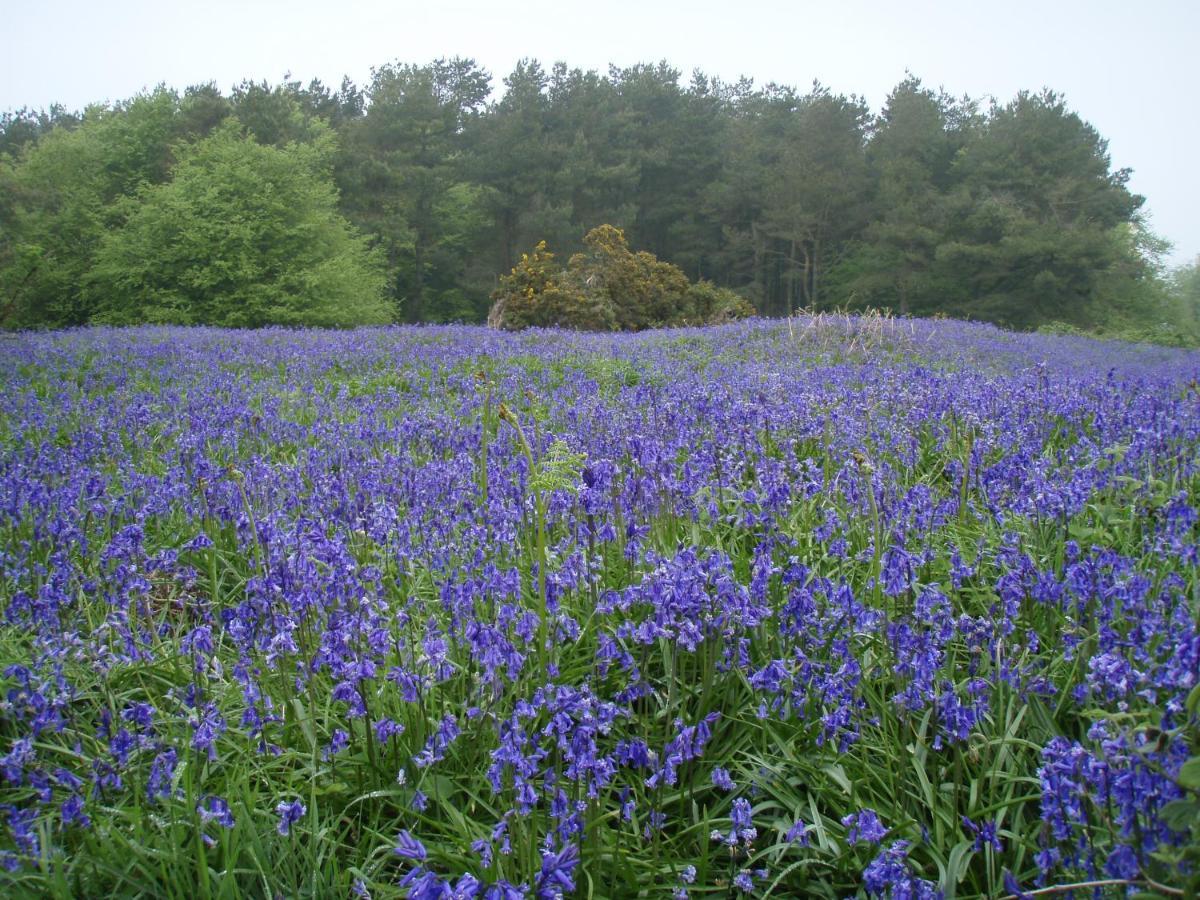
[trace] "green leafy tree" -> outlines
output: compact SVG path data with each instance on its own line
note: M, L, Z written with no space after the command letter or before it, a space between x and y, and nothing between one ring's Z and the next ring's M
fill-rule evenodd
M679 324L721 324L753 316L755 312L753 305L738 293L728 288L719 286L708 280L699 280L688 287L684 308L687 312L687 319Z
M0 169L0 186L3 190L0 212L4 225L0 243L0 327L71 326L88 322L94 310L82 289L96 251L106 232L120 225L128 209L116 201L133 194L143 185L165 182L173 161L172 147L177 131L178 96L163 88L111 107L89 107L77 128L52 128Z
M595 72L569 68L563 63L556 63L552 70L548 90L550 99L549 130L555 165L549 208L569 212L569 224L564 231L551 233L551 239L556 245L573 251L581 248L581 240L591 222L610 222L625 226L634 220L637 211L636 196L639 174L632 150L635 123L612 80Z
M772 249L783 265L784 284L788 297L788 311L797 306L820 308L825 300L823 279L851 238L864 225L867 217L868 177L864 150L868 117L867 107L860 98L836 95L818 83L809 94L799 100L785 130L772 173L762 224L773 245Z
M722 163L718 176L703 190L700 201L708 217L719 225L719 238L714 239L705 252L709 277L724 285L735 285L752 299L756 307L765 314L771 314L773 297L768 295L768 276L767 241L761 227L764 206L769 189L770 173L783 125L793 105L793 94L788 90L778 103L771 102L772 94L755 90L750 79L742 79L733 85L714 85L726 119L720 151Z
M936 269L937 248L945 238L947 213L946 193L952 184L951 167L969 129L978 124L973 105L924 88L919 79L909 76L894 89L876 123L866 153L873 184L872 214L854 250L832 275L840 292L851 305L890 307L901 313L931 314L939 311L954 288Z
M321 143L330 127L339 138L334 168L341 213L366 235L386 260L392 313L412 321L481 321L499 272L517 267L517 251L541 238L577 263L562 268L572 279L587 268L591 284L559 281L565 310L584 297L593 307L571 313L597 327L627 328L707 318L714 307L737 310L745 296L765 315L782 315L799 307L886 306L903 313L980 318L1019 328L1061 327L1181 341L1195 319L1172 291L1123 170L1113 170L1104 141L1053 92L1025 93L980 113L973 103L928 90L912 75L899 83L874 119L861 100L817 85L805 95L785 85L721 82L697 72L686 85L667 63L588 71L523 59L506 79L503 97L488 105L489 76L468 59L376 68L365 90L344 79L337 90L316 81L242 82L226 97L212 83L191 86L181 96L164 88L75 116L57 107L45 113L23 110L0 115L0 327L59 326L88 322L101 295L89 288L98 249L174 171L176 148L201 142L230 117L258 142L289 152L292 145ZM646 257L610 239L584 238L593 222L612 222ZM712 284L681 289L679 279L661 263ZM624 285L606 301L597 291L609 283Z
M661 258L669 259L690 273L703 273L708 247L719 238L720 228L706 212L701 201L706 187L720 174L723 125L720 102L711 82L698 72L688 87L679 85L680 72L663 62L656 65L638 65L609 73L622 107L631 122L629 133L629 156L638 173L635 194L636 212L628 230L632 242Z
M15 156L22 148L35 143L44 134L55 128L72 128L78 125L81 119L80 115L68 111L60 104L52 104L48 110L43 109L35 110L25 107L18 110L0 113L0 157L6 154Z
M319 132L320 121L312 100L319 106L321 100L306 95L298 82L287 82L273 86L266 81L260 82L244 81L233 88L229 102L233 113L246 130L260 143L282 146L292 142L306 142L312 140Z
M535 234L553 233L570 227L570 217L552 209L554 173L558 170L559 155L551 141L547 75L537 60L522 60L504 80L505 90L503 97L491 106L475 130L467 159L467 169L472 180L484 187L483 205L492 222L491 251L501 271L514 267L518 247L527 245Z
M335 129L341 128L365 114L365 95L348 76L345 76L336 90L325 85L318 79L312 79L305 87L298 81L287 82L287 88L299 104L306 116L318 118Z
M785 314L798 307L826 305L824 278L848 248L868 219L869 181L864 152L868 121L867 107L858 97L838 95L818 84L804 97L787 87L770 84L757 92L744 82L733 90L734 121L729 132L724 172L708 196L723 224L727 259L733 258L725 280L745 286L763 314Z
M1016 328L1033 328L1053 320L1084 328L1101 323L1109 313L1103 300L1105 292L1137 293L1140 280L1153 277L1128 232L1144 199L1127 190L1128 170L1112 170L1105 141L1052 91L1022 93L1008 105L992 107L985 125L972 134L955 161L954 174L958 183L951 196L946 240L936 249L940 272L956 284L961 299L945 308L952 315L983 318Z
M462 243L447 232L445 219L438 213L453 204L455 187L464 182L461 156L469 123L480 114L489 91L490 76L470 59L454 58L420 66L395 64L374 69L367 93L367 113L347 130L345 150L337 174L345 197L343 208L354 223L376 235L394 278L394 295L408 321L424 321L437 304L439 291L453 289L464 259L451 250ZM459 192L458 200L475 199L476 194Z
M148 187L126 202L125 224L104 237L85 283L95 321L117 324L152 322L252 327L270 324L333 326L385 323L392 317L382 295L385 279L379 263L336 210L336 193L329 173L335 138L320 126L312 144L289 144L281 148L256 143L230 120L197 144L179 148L180 159L171 182Z
M230 100L223 95L215 83L210 82L187 87L179 103L178 120L173 131L179 138L190 141L198 140L205 137L225 119L232 114L233 108Z
M1200 338L1200 255L1194 261L1175 270L1170 277L1170 290L1191 333Z

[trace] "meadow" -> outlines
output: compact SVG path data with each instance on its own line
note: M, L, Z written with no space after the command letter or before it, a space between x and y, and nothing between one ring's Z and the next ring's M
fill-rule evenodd
M958 323L828 315L626 335L424 327L349 330L93 329L0 337L0 892L6 896L214 898L255 897L775 897L1182 896L1195 876L1200 585L1200 353Z

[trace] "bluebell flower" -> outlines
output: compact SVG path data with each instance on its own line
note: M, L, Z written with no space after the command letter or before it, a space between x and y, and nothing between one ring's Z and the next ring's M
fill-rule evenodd
M803 820L797 819L789 828L785 835L785 841L790 844L794 843L800 846L809 846L808 826Z
M1003 844L998 834L996 823L990 820L978 824L964 815L961 820L965 829L974 836L973 848L977 851L982 851L985 847L989 847L999 852L1003 851Z
M541 869L536 880L535 890L538 897L550 899L564 896L575 889L574 871L579 862L579 851L577 845L569 844L556 853L547 851L543 852Z
M91 818L86 814L84 800L77 794L73 794L59 807L63 825L75 825L82 828L88 828L91 824Z
M234 827L235 821L230 806L225 799L215 795L207 795L196 808L202 823L214 822L227 829Z
M863 871L863 885L870 897L912 898L916 900L940 900L942 894L933 883L919 878L913 873L907 861L908 841L896 841L874 858Z
M306 805L298 799L293 801L282 801L276 805L275 811L279 819L277 826L278 833L285 836L290 833L291 826L300 820L306 813Z
M427 857L426 847L406 830L401 830L398 835L395 853L403 858L419 862L424 861Z
M847 841L852 845L859 843L879 844L888 832L873 809L865 808L856 813L849 814L841 820L841 824L847 828Z

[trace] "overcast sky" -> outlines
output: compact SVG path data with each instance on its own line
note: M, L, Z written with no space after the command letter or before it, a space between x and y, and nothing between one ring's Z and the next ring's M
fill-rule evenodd
M392 61L419 62L455 55L473 58L493 74L496 87L522 56L589 69L665 60L687 74L696 67L729 81L741 76L806 87L816 78L837 91L862 94L876 111L907 70L951 93L1008 100L1020 89L1052 88L1065 94L1068 104L1108 139L1113 166L1133 168L1131 187L1146 197L1152 228L1175 244L1171 262L1188 262L1200 254L1200 0L1063 0L972 2L849 0L770 2L751 0L666 2L624 0L412 3L405 0L255 0L178 3L159 0L0 0L0 109L119 100L161 82L177 88L213 80L224 90L244 79L279 81L285 73L337 85L344 74L363 84L373 66Z

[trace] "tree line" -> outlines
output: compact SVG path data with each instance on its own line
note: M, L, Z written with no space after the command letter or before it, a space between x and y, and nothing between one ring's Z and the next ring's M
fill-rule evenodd
M498 282L543 241L564 258L585 251L584 236L602 224L620 228L629 246L678 267L689 279L734 291L765 316L801 309L888 307L898 313L984 319L1017 328L1105 329L1182 340L1196 332L1196 303L1158 264L1165 246L1145 226L1125 169L1114 169L1104 139L1053 91L1023 92L1004 104L951 96L907 76L874 114L863 98L815 84L808 90L682 74L665 63L592 71L522 60L494 94L492 76L469 59L375 67L367 85L244 82L226 93L210 82L178 91L164 87L82 112L21 110L0 116L0 326L12 328L140 321L336 325L391 321L485 321Z

